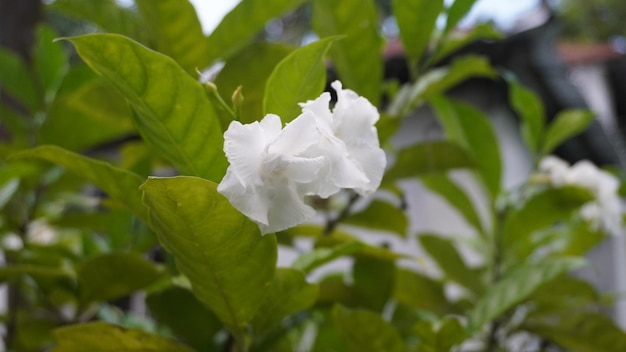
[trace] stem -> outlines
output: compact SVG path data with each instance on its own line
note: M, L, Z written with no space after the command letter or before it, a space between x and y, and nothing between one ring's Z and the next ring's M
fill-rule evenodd
M204 85L208 96L213 99L218 103L220 108L224 110L230 116L232 120L237 121L241 120L239 117L224 100L219 93L216 86L211 82L206 82Z
M494 218L494 225L492 255L491 286L495 284L501 279L502 251L502 245L503 227L505 215L505 211L499 212L494 208L492 213L496 214ZM493 321L489 329L487 340L487 346L486 351L493 352L498 351L498 343L497 334L503 322L502 317L499 317Z
M337 217L328 220L322 234L326 236L331 234L335 229L340 222L348 216L352 208L352 207L359 198L359 195L356 193L352 193L348 202L344 209L339 213Z

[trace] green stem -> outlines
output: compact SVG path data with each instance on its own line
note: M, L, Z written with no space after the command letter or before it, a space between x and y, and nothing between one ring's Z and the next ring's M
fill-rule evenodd
M231 119L235 121L240 121L239 117L233 110L224 100L219 93L217 87L211 82L205 82L204 85L208 96L218 103L220 108L227 112Z

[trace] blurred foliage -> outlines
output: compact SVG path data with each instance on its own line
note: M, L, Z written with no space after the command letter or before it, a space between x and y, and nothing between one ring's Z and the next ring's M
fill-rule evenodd
M584 41L595 42L605 42L616 36L626 37L626 29L623 24L623 20L626 15L626 2L619 0L558 0L556 7L557 11L561 19L562 27L562 35L565 37Z

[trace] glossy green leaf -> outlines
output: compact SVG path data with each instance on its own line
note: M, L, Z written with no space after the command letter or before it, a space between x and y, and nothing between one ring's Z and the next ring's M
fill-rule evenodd
M188 278L192 285L194 294L216 314L222 322L235 332L239 332L252 319L264 300L264 293L267 286L271 284L275 270L277 251L276 239L274 235L261 236L258 227L230 205L227 199L216 192L217 185L209 181L192 177L176 177L172 178L150 178L141 186L144 193L144 202L149 208L150 222L164 247L175 256L178 269Z
M173 286L160 291L151 293L146 297L146 302L152 314L158 322L168 327L179 337L186 343L193 347L198 351L217 352L213 342L214 335L222 329L222 325L214 314L210 311L200 302L196 298L191 291L180 287Z
M242 0L233 10L228 13L210 35L208 38L209 62L213 61L219 58L227 59L247 44L254 38L256 34L262 30L268 21L296 8L300 5L304 3L304 0L277 0L269 2L262 0Z
M395 277L395 263L392 261L360 256L356 256L352 270L353 285L355 293L359 296L361 302L360 306L379 312L382 312L387 302L392 295Z
M306 273L308 273L315 269L336 259L345 256L353 254L357 252L364 247L364 244L360 242L355 241L341 244L333 247L325 248L319 248L302 254L292 263L292 267Z
M17 54L4 48L0 48L0 85L4 93L9 95L16 99L32 112L37 111L40 107L41 103L32 74L26 64L20 58Z
M263 99L267 81L274 70L275 66L291 52L291 48L279 43L273 43L259 42L250 45L239 52L227 60L224 66L216 78L215 83L222 97L231 97L238 86L241 86L244 99L239 116L242 123L248 123L262 119L263 115Z
M564 316L555 323L548 320L544 321L530 322L523 325L524 328L565 349L570 351L589 352L595 352L599 351L608 352L618 352L626 350L626 333L615 324L611 318L602 313L588 312L581 312L567 315Z
M139 188L143 181L139 176L129 171L117 168L108 163L83 156L55 146L40 146L32 149L21 151L12 155L12 159L31 158L36 158L60 165L72 172L90 181L107 193L108 196L119 202L140 218L147 221L147 211L141 201L141 195Z
M387 113L396 116L405 116L412 111L423 102L435 96L440 95L459 84L472 77L483 77L492 78L496 77L497 73L486 58L475 55L465 55L456 59L448 67L436 68L432 69L424 73L415 83L403 86L391 103Z
M447 16L446 23L445 32L448 32L454 29L459 22L471 9L476 1L477 0L455 0L452 4L447 10Z
M374 200L362 211L351 215L345 218L342 223L363 227L374 230L388 231L404 237L407 235L408 227L408 219L403 210L387 202L380 200Z
M543 137L545 125L545 114L542 102L536 93L521 84L512 78L508 78L509 88L509 100L510 104L514 110L519 116L522 122L522 135L527 146L534 152L538 151Z
M440 236L427 234L419 236L419 241L422 247L437 264L437 265L443 272L445 277L461 285L476 294L480 294L485 289L479 272L470 269L466 264L451 241Z
M460 344L465 340L467 336L465 328L457 318L453 317L447 317L439 321L434 321L422 320L413 326L413 332L419 337L420 343L417 352L446 352L451 351L453 346Z
M527 251L521 251L529 241L533 232L544 229L560 221L567 220L570 215L584 204L592 199L591 194L587 191L580 188L568 186L568 187L546 189L534 195L519 208L511 213L507 218L505 224L505 230L503 242L505 248L512 248L514 253L523 258L530 253Z
M326 74L325 57L331 45L337 38L333 37L320 40L295 50L288 55L277 65L267 81L263 103L264 114L272 113L280 116L284 123L289 122L301 114L301 108L298 104L317 98L323 90L326 83Z
M440 95L429 100L444 128L447 139L458 144L466 149L476 162L477 169L492 197L496 198L500 191L502 174L502 163L499 144L493 126L486 116L480 111L467 104L447 99Z
M157 352L169 352L173 351L182 352L192 352L192 349L182 344L164 337L135 329L128 329L102 322L90 322L81 324L69 325L55 329L53 333L57 345L51 350L54 352L80 352L84 351L101 352L119 351L136 352L142 352L146 351Z
M394 291L394 297L397 302L411 307L442 315L452 312L452 307L448 302L444 293L444 287L442 283L416 272L405 269L397 269L396 273Z
M341 273L326 275L319 283L319 294L317 306L331 306L335 304L340 304L351 307L359 307L360 299L354 287L347 284L343 274Z
M121 91L136 111L134 122L144 139L178 168L184 174L202 177L214 181L220 181L224 174L227 166L226 158L222 150L223 138L219 121L201 85L187 74L172 59L150 50L127 38L112 34L94 34L70 39L83 59L94 71L103 76Z
M68 68L68 58L61 44L52 42L59 36L54 31L46 26L40 26L37 30L37 41L33 53L33 65L41 86L45 94L45 99L47 102L51 101L62 80L63 77Z
M156 50L172 58L193 77L197 77L197 70L201 70L210 64L208 60L208 50L207 43L194 7L188 0L161 0L157 1L145 0L137 0L136 3L140 13L143 17L154 39Z
M432 61L437 62L460 50L470 44L478 40L498 40L503 38L503 35L490 23L481 23L466 31L453 32L448 34L442 41L433 54Z
M293 269L283 268L278 268L274 279L270 285L266 290L266 297L264 301L251 324L256 334L261 334L279 323L287 316L309 308L315 303L319 292L319 287L315 284L307 283L305 276L301 271Z
M112 86L96 75L86 65L74 65L65 77L53 102L49 105L47 115L42 128L38 131L40 144L53 144L74 151L80 151L100 145L136 132L132 120L132 110L122 95Z
M442 173L456 169L469 168L473 168L475 163L465 150L457 145L446 141L437 141L433 142L425 142L400 150L397 155L396 160L392 167L387 171L384 177L384 183L398 179L413 177L434 173Z
M73 0L57 0L48 5L52 9L59 11L72 18L90 22L106 32L116 33L131 37L142 42L146 42L147 37L140 27L142 23L139 18L138 13L132 9L119 6L115 0L101 0L95 1Z
M548 154L566 140L584 131L594 119L596 115L592 112L587 110L567 110L559 113L548 127L546 133L542 151L544 154Z
M442 173L443 174L426 174L419 177L423 185L427 187L428 189L442 197L462 215L469 225L475 228L481 234L484 230L481 219L476 210L474 203L469 197L465 190L456 183L447 175Z
M483 325L497 318L506 311L525 300L543 284L547 283L556 278L560 275L580 267L587 263L584 259L573 257L546 258L537 262L525 264L517 268L513 271L507 274L497 283L489 287L485 293L476 304L469 315L468 328L471 333L479 331Z
M360 95L365 97L376 106L380 100L383 74L382 48L383 42L378 30L378 17L374 1L370 0L315 0L313 4L312 26L317 34L321 37L341 35L347 36L334 44L329 53L331 59L341 81L345 88L354 90Z
M444 8L444 0L394 0L392 4L393 13L396 19L399 29L402 42L408 59L411 65L414 66L419 62L431 42L431 36L436 27L437 18Z
M338 305L333 308L333 320L346 346L346 351L352 352L373 351L383 351L396 352L407 351L399 333L392 325L383 320L381 316L373 312L364 310L350 310Z
M539 287L530 298L532 302L532 308L527 315L527 320L534 319L550 318L557 314L566 314L579 309L591 306L594 307L600 303L601 298L599 293L589 282L573 277L563 275Z
M131 252L125 253L120 252L116 253L105 254L93 257L81 264L77 271L78 286L80 297L82 304L86 304L94 301L104 301L124 297L129 295L135 291L142 289L165 277L166 274L163 268L143 258L140 254Z

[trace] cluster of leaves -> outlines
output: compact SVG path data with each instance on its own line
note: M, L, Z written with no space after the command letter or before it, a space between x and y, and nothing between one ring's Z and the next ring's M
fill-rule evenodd
M52 29L40 27L32 63L21 62L12 52L0 51L0 83L12 102L1 105L2 125L12 137L0 146L0 236L7 265L0 269L0 278L9 288L5 343L9 349L31 352L52 345L55 351L231 351L327 351L447 351L471 340L492 351L506 346L508 338L522 331L555 346L582 351L626 350L626 335L598 311L602 297L587 283L567 274L585 263L581 256L603 238L572 214L591 197L586 191L571 186L558 189L529 184L511 193L502 189L502 168L497 139L490 121L476 108L444 97L444 92L470 77L498 78L498 73L480 56L459 57L446 67L434 66L457 49L478 37L494 37L493 31L484 25L460 36L452 30L475 1L458 0L446 8L443 0L396 0L393 6L413 78L407 84L384 84L382 49L377 10L372 0L312 1L312 25L321 40L299 48L254 40L267 22L304 4L304 0L242 0L206 38L190 2L178 0L136 0L136 8L119 7L114 1L57 0L48 7L107 32L68 38L85 64L71 62ZM387 145L406 116L425 103L435 110L446 135L445 141L423 142L392 152L395 161L386 172L382 188L400 201L376 199L360 210L354 210L355 196L336 210L320 199L319 209L329 216L326 226L304 225L275 235L260 236L257 226L233 208L215 189L228 167L222 148L224 130L233 117L249 123L272 111L288 121L299 113L297 103L317 97L325 86L328 57L345 85L379 106L383 115L378 126L382 145ZM397 181L414 177L449 203L477 233L473 242L484 262L478 266L467 266L455 241L439 234L421 234L418 242L444 275L438 278L400 264L408 257L358 239L359 229L376 230L409 241L408 220ZM583 111L567 111L547 126L541 104L533 93L511 80L511 105L521 117L524 140L537 159L586 126L592 116ZM482 217L466 191L449 176L450 170L470 169L484 186L489 214ZM291 246L302 237L314 242L314 250L300 254L291 266L277 268L277 245ZM352 257L352 268L348 273L330 274L311 284L306 278L312 271L341 257ZM196 70L220 60L226 63L211 85L199 84ZM129 296L146 304L149 316L128 308ZM451 299L444 291L451 283L461 288L462 297ZM442 12L447 18L444 28L435 27ZM222 98L236 92L233 105ZM383 93L391 103L381 106ZM181 175L173 177L151 177L156 174Z
M595 0L591 1L571 0L560 0L557 4L557 9L562 20L563 35L568 38L586 41L598 41L605 42L616 36L626 36L626 31L621 23L621 19L626 15L626 4L618 0Z

